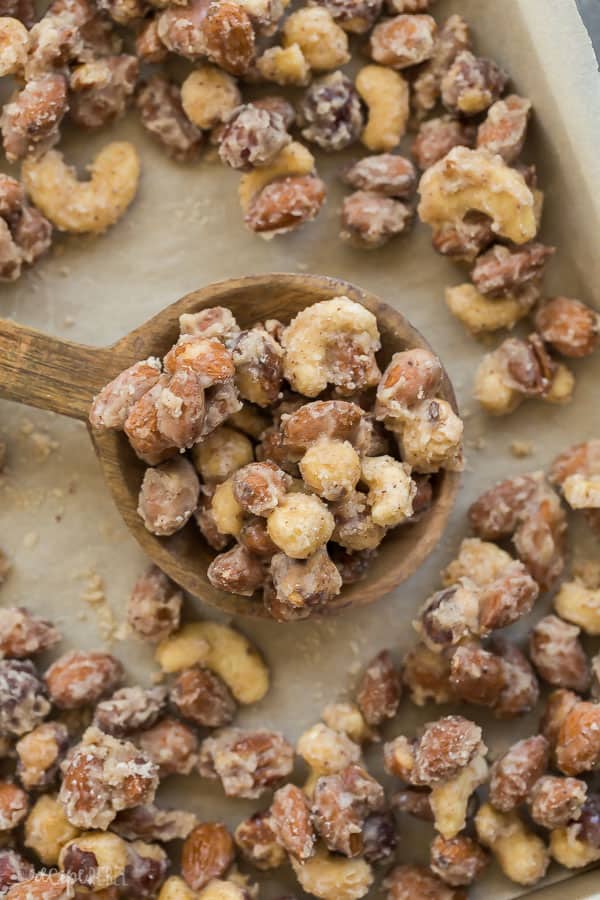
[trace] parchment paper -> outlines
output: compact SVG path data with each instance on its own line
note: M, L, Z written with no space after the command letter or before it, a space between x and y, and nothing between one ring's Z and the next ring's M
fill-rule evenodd
M273 686L265 701L240 715L240 724L280 728L292 740L317 719L324 705L351 692L361 667L384 645L392 648L398 659L414 641L410 622L425 597L439 586L439 571L452 558L466 530L464 513L470 502L495 480L546 466L565 445L598 435L597 386L600 373L600 354L575 366L578 381L574 404L564 409L530 402L510 417L494 421L478 412L470 396L474 372L484 350L449 314L443 301L443 286L463 280L461 271L432 252L428 230L419 226L411 236L370 254L353 251L337 241L339 207L343 192L334 179L345 157L319 158L319 168L330 184L329 203L317 222L299 234L266 244L243 229L236 193L238 177L213 161L184 167L170 162L131 119L95 136L68 135L63 144L69 158L84 165L109 138L133 139L141 154L144 174L138 199L122 223L100 239L62 238L53 254L17 283L0 289L0 314L59 335L94 344L108 344L187 291L227 276L266 271L308 271L338 275L365 287L402 310L432 342L452 376L466 417L468 462L463 489L444 539L420 572L373 608L353 611L334 621L287 626L244 620L238 624L260 645L272 668ZM15 566L1 594L2 604L23 604L59 622L65 633L65 646L98 647L102 642L102 621L111 610L119 634L128 592L146 562L121 522L106 491L84 426L4 402L0 407L0 433L9 440L9 461L0 485L0 542ZM527 154L539 164L541 184L546 191L544 238L560 247L546 284L549 291L579 297L600 306L600 257L597 237L600 227L600 87L590 42L571 0L439 0L436 16L460 10L474 27L477 49L495 57L511 71L517 91L533 99L536 114ZM233 826L257 804L225 799L218 785L196 778L174 779L162 791L163 800L195 810L201 817L222 819ZM486 723L485 735L493 756L536 729L539 711L518 722L490 723L471 707L462 711ZM407 817L402 820L398 861L426 861L432 829ZM150 651L139 643L116 641L113 651L125 661L132 680L149 681L153 670ZM495 866L470 895L478 900L506 900L524 893L504 879ZM386 736L412 731L418 724L451 711L447 707L416 709L407 700ZM600 876L596 874L543 893L546 899L598 897ZM291 875L271 872L260 896L273 899L286 891L302 896ZM579 555L598 553L583 529L574 529L572 543ZM509 451L513 441L532 443L532 457L518 460ZM214 615L196 600L188 600L187 613ZM368 755L374 772L381 771L377 746ZM569 874L552 866L549 883ZM550 598L544 598L534 612L537 619ZM523 635L531 621L510 630Z

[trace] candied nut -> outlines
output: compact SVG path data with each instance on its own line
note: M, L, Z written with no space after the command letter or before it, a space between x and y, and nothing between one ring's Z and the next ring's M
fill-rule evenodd
M234 728L225 728L212 737L205 739L201 747L199 766L200 774L205 777L220 780L227 796L252 799L260 796L267 790L274 788L290 774L293 766L293 748L280 733L264 730L251 731Z
M441 835L437 835L431 845L430 850L430 863L432 871L447 884L454 886L463 886L472 884L480 875L489 863L488 855L475 840L469 837L461 835L446 841Z
M146 63L162 63L167 57L168 50L161 40L158 33L158 17L155 16L149 19L146 19L137 34L135 41L135 51L138 58Z
M444 781L457 775L474 757L482 748L482 732L480 727L460 716L447 716L438 721L427 724L423 733L417 744L415 752L415 776L418 783L430 785L439 781Z
M241 102L241 94L234 78L216 66L208 64L203 64L188 75L181 87L181 101L183 109L189 120L200 129L206 130L228 121L229 117Z
M549 754L549 747L547 739L540 734L516 743L498 759L493 764L490 771L490 801L494 807L502 812L509 812L524 802L528 797L534 785L547 769Z
M428 869L422 866L412 865L401 865L395 867L387 876L383 886L387 891L387 900L414 900L418 897L439 900L461 900L465 893L457 891L446 885Z
M578 300L560 296L544 302L537 311L535 317L535 327L544 341L548 343L559 353L565 356L575 358L585 357L596 350L600 341L600 318L594 309Z
M286 555L295 559L306 559L313 554L331 538L335 525L333 516L322 501L314 495L298 493L285 495L277 507L267 517L267 529L270 538Z
M316 0L312 0L311 5L323 5L338 24L346 31L352 34L366 34L379 17L384 0L327 0L318 4Z
M3 658L11 658L20 659L34 655L53 646L60 641L61 636L57 629L45 620L34 616L24 607L5 607L0 610L0 652Z
M231 349L235 344L240 333L240 329L231 311L225 307L215 306L207 309L203 309L196 313L184 313L179 318L180 332L181 338L203 338L207 340L217 338L227 349ZM204 344L194 342L191 347L201 354L210 351L214 358L209 357L201 362L197 370L202 375L209 369L211 382L228 377L233 371L231 364L227 365L229 357L222 351L217 353L218 348L212 343ZM185 351L191 349L185 346L186 342L180 340L179 349ZM193 365L193 354L192 358L188 358L188 363Z
M267 693L269 685L269 673L264 661L257 650L244 635L230 627L214 622L204 621L186 625L172 637L162 642L156 653L156 659L164 672L173 673L198 665L209 668L224 681L238 703L245 705L257 702Z
M463 50L456 57L441 81L441 96L444 106L451 112L468 116L476 115L488 109L501 96L507 81L507 76L493 60L475 56L468 50Z
M62 709L74 709L86 705L94 704L103 697L115 690L123 678L124 671L121 662L110 654L99 651L70 651L53 663L46 672L44 678L50 698L55 705Z
M70 116L79 126L87 128L99 128L122 116L125 112L129 99L134 91L138 75L138 61L135 56L123 54L80 64L72 71L69 82L70 92Z
M279 112L260 108L251 102L236 108L228 119L222 134L219 146L219 155L222 161L234 169L248 170L254 167L268 166L274 161L282 149L292 141L284 121Z
M321 6L314 6L300 9L292 13L286 20L283 27L283 45L285 49L293 45L298 45L309 67L315 71L330 71L347 63L350 59L347 35L336 23L327 9Z
M10 900L70 900L75 896L73 882L70 877L55 873L49 874L36 874L32 880L25 881L10 888L6 896Z
M169 842L175 840L185 839L197 823L196 816L192 813L181 810L162 809L151 805L137 807L120 812L111 825L111 829L127 840L136 840Z
M494 237L492 228L493 222L489 216L474 210L466 213L463 219L449 222L443 222L433 228L432 239L432 245L437 252L457 261L473 262L479 254L492 244ZM533 290L523 293L524 301L531 296L532 305L538 298L540 291L536 285L535 295Z
M183 879L177 876L171 876L166 881L162 887L157 900L198 900L198 894L187 886ZM213 900L219 900L219 897L213 898ZM230 899L235 900L235 898Z
M128 741L119 741L92 727L88 728L63 765L63 779L58 796L70 823L82 829L107 828L119 811L152 801L158 784L157 768L144 753Z
M459 646L453 655L450 666L450 681L451 689L456 698L479 705L492 707L499 718L507 718L523 714L533 708L539 696L539 687L533 670L522 653L513 645L497 639L487 651L473 644Z
M195 470L189 461L183 458L179 458L162 463L156 467L146 469L140 490L138 506L138 513L142 519L146 528L152 533L159 536L168 536L183 528L198 505L200 485Z
M305 609L309 615L312 609L320 610L339 594L342 586L342 580L336 567L329 557L325 548L321 547L313 554L302 560L291 559L283 553L276 553L271 560L270 570L276 602L269 605L271 616L281 621L287 621L287 614L292 618L294 612L302 613Z
M265 573L260 560L256 557L244 546L236 544L232 549L215 557L209 566L207 572L208 579L213 586L226 592L251 597L264 583Z
M284 48L277 46L266 49L256 62L258 72L265 80L283 86L291 85L298 86L303 86L307 84L310 78L310 67L299 43L292 43Z
M239 193L240 203L244 212L248 211L254 199L267 187L273 182L283 179L288 176L308 176L313 174L315 169L315 160L311 153L300 143L294 141L282 148L276 159L268 166L260 167L242 175L239 186Z
M549 615L541 619L531 631L529 639L529 655L539 675L551 685L583 692L590 686L590 670L587 657L579 640L580 629L553 615Z
M518 561L511 561L502 574L495 580L484 587L480 596L479 609L479 635L485 635L497 629L506 627L515 622L530 612L539 594L538 584L528 572L524 564Z
M252 517L244 523L239 535L239 541L248 551L257 556L270 560L277 551L276 547L269 537L265 519L260 517Z
M139 178L139 159L133 146L126 142L114 142L108 144L98 153L89 167L91 174L90 180L79 182L74 168L66 165L60 152L51 149L40 161L29 158L24 161L22 169L23 183L34 204L59 230L77 233L102 233L121 218L135 197Z
M553 830L550 835L550 853L553 859L562 865L570 869L583 867L598 861L600 857L600 849L584 840L580 823L573 823L566 827Z
M245 435L233 428L223 425L216 429L203 440L192 448L192 459L204 482L209 483L219 483L225 481L239 469L253 461L254 455L251 441Z
M184 670L179 674L169 693L169 699L183 718L200 727L221 727L230 723L234 717L236 710L236 703L225 683L216 675L208 669L197 666Z
M575 778L546 775L537 780L531 790L528 800L529 809L532 819L539 825L550 830L563 827L573 820L579 818L586 799L587 789L586 783Z
M253 198L245 215L244 220L249 229L266 237L287 233L314 219L319 212L325 200L326 190L324 182L318 177L311 175L295 175L272 181Z
M137 456L149 465L156 465L176 455L177 450L160 431L158 425L158 399L168 385L170 380L168 374L162 374L152 388L144 393L131 407L128 411L123 428L131 446ZM178 401L175 406L179 405Z
M331 557L341 577L343 585L356 583L366 578L376 555L376 549L370 550L359 550L354 552L346 549L340 546L333 546L331 549ZM373 528L378 528L378 526L373 526ZM384 529L379 529L382 533Z
M430 700L435 703L441 703L448 702L452 696L449 679L450 675L450 663L446 656L443 652L435 652L423 643L417 643L408 652L403 661L402 682L408 687L412 701L419 706L423 706Z
M323 722L332 729L348 736L353 742L361 744L373 737L373 733L367 724L358 706L351 703L343 703L328 704L323 710L322 715Z
M268 461L251 463L236 471L232 478L232 484L233 496L240 507L246 512L259 516L268 516L276 507L282 503L291 484L291 478L276 465Z
M407 788L409 789L399 791L392 795L391 802L393 809L400 812L404 812L421 820L429 822L433 822L434 817L430 802L430 790L418 788Z
M359 708L367 724L373 726L381 725L385 720L394 718L398 710L401 694L401 683L399 674L394 665L389 651L384 650L371 661L366 669L358 687L356 697Z
M304 94L299 104L299 114L303 137L307 140L316 143L322 150L337 151L345 148L357 140L363 128L363 118L360 100L351 80L342 71L336 71L314 81Z
M427 15L399 15L377 24L371 33L369 47L371 57L376 62L398 70L424 62L433 56L437 26L434 19Z
M463 467L462 454L462 440L464 425L461 419L454 411L450 403L442 399L424 400L417 405L403 424L401 431L397 432L397 438L405 464L420 473L432 473L444 468L450 471L461 471Z
M483 296L471 283L467 283L446 288L445 301L454 316L472 333L476 335L504 329L512 329L516 323L527 315L535 303L539 292L538 286L533 286L523 294L508 295L500 299L493 299Z
M475 825L478 837L482 844L490 849L504 873L510 880L522 885L533 885L544 876L549 863L549 857L547 849L540 837L528 830L516 812L504 813L495 810L488 802L481 806L475 817Z
M319 777L314 789L312 810L316 828L329 850L353 857L361 854L363 847L362 832L367 816L373 812L381 812L384 804L384 792L380 784L358 765L350 765L337 774Z
M34 803L24 825L24 845L32 850L44 865L52 866L57 864L61 848L78 834L78 830L67 820L62 806L55 795L43 794Z
M383 374L377 389L377 398L375 410L378 419L391 420L402 420L406 418L407 410L418 405L422 401L435 395L442 385L443 370L439 359L430 351L419 348L395 353Z
M334 730L319 722L302 734L298 740L296 750L314 772L320 775L336 774L353 763L358 763L360 759L360 746L350 739L347 735Z
M455 147L459 146L472 147L474 142L473 130L463 122L448 115L437 118L429 119L421 124L411 147L412 153L419 168L425 170L429 168L442 159Z
M412 502L416 493L416 486L411 477L411 469L407 464L401 463L389 456L363 458L362 464L362 479L367 485L369 489L367 501L371 508L372 519L375 523L384 527L395 527L411 517L413 513Z
M472 281L482 294L492 297L502 297L508 293L515 293L540 279L548 259L554 255L556 249L536 242L512 249L497 243L477 259L471 274Z
M479 633L480 592L468 578L462 578L459 582L432 595L425 603L419 612L418 618L412 623L421 638L430 649L439 652L440 648L449 647L460 643L463 639Z
M38 677L33 663L28 660L0 660L0 735L7 737L13 736L19 737L33 730L50 712L51 705L47 698L43 683Z
M224 824L207 822L197 825L187 837L182 848L181 865L182 874L187 884L194 890L201 890L213 879L222 877L233 862L235 853L233 841Z
M479 127L477 133L477 147L485 149L494 154L500 155L508 164L514 163L520 155L525 142L527 127L532 105L530 100L512 94L503 99L496 102L489 108L486 119Z
M26 817L28 812L29 800L27 793L18 786L8 781L0 781L0 831L9 831L18 826Z
M548 697L543 717L540 723L540 730L547 739L552 747L555 748L561 726L567 715L579 700L578 696L571 691L563 689L559 689L551 692Z
M284 848L277 843L276 836L271 818L270 811L259 812L240 822L234 833L234 839L237 847L246 861L259 870L269 870L280 867L285 861L286 855Z
M308 449L300 462L299 466L304 482L321 497L330 501L338 501L349 495L353 491L361 476L361 463L357 452L348 441L342 441L325 437L321 437Z
M241 397L262 407L271 405L279 398L282 382L283 352L277 340L262 328L255 328L242 332L236 342L232 355L236 370L235 381Z
M55 778L62 758L68 747L68 732L66 726L58 722L48 722L39 725L19 740L15 746L17 758L17 774L21 783L27 790L44 789L51 785Z
M144 729L154 725L165 706L167 697L167 689L161 686L145 689L139 686L121 688L109 698L99 703L95 709L93 724L104 732L116 737L123 737L130 732Z
M479 587L484 587L493 582L500 577L512 562L512 558L509 554L494 543L476 538L466 538L461 543L457 558L450 563L442 573L443 585L449 586L457 582L463 577L467 577Z
M202 437L206 430L206 406L205 395L198 377L194 371L182 367L169 376L164 376L157 387L154 405L156 416L156 426L161 437L172 446L182 450L191 448Z
M301 451L306 451L320 439L325 437L338 441L348 441L352 444L356 443L359 435L359 429L364 413L356 403L340 400L309 402L300 406L290 414L285 415L282 420L282 428L285 445L302 456ZM288 348L288 353L296 353L298 349L297 345L302 337L302 328L298 328ZM299 369L307 363L301 356L296 363ZM327 318L327 310L323 309L319 311ZM334 316L337 311L334 307L331 311ZM292 373L288 372L286 377L292 377ZM304 320L301 325L307 325Z
M77 881L80 886L93 890L104 890L123 878L128 861L128 846L124 840L111 832L91 831L78 836L61 848L58 865L63 873Z
M206 45L206 53L210 60L226 71L234 75L244 75L249 71L255 59L255 37L251 19L243 5L229 0L209 3L207 14L203 24L203 34Z
M575 703L573 707L567 712L560 726L558 733L555 752L557 764L560 771L567 775L577 775L594 769L600 761L600 703L581 701Z
M483 150L474 150L464 147L455 147L441 160L427 170L420 182L421 201L418 210L422 221L431 225L435 229L446 223L460 222L468 212L475 210L491 218L493 232L520 245L533 239L537 232L533 195L521 174L508 166L500 159ZM490 190L489 184L494 184L494 191Z
M7 848L0 850L0 890L5 892L13 885L32 879L35 873L33 865L19 853L12 849Z
M367 65L358 72L355 81L356 90L369 110L367 123L361 135L361 142L373 153L385 153L397 147L406 131L409 115L409 85L402 75L390 68L374 65Z
M193 60L206 54L206 38L204 30L204 25L210 0L190 0L186 3L168 5L157 17L157 30L159 39L169 51Z
M579 579L573 581L563 582L554 598L554 608L560 617L580 627L586 634L595 635L600 635L600 590L587 588Z
M132 407L152 388L157 384L161 373L161 361L154 356L136 363L123 371L104 387L94 399L89 416L89 420L92 427L100 429L108 428L123 429Z
M356 191L344 200L342 209L340 239L359 247L370 249L381 247L392 238L405 232L413 217L413 210L402 202L373 191Z
M5 104L0 119L0 125L5 153L9 162L14 162L27 156L41 156L59 141L59 126L68 108L66 79L61 74L47 74L42 77L28 81L23 89L9 102ZM32 157L28 162L29 170L39 165ZM43 205L34 197L34 203L44 211ZM28 192L32 193L29 185L27 185ZM47 172L46 177L51 177L51 173ZM52 217L46 212L47 218Z
M202 132L187 117L183 109L180 88L162 75L154 74L138 91L136 97L136 106L140 114L140 120L145 129L163 145L169 156L180 162L192 160L197 157L202 141Z
M19 75L23 70L28 57L29 43L29 34L27 28L19 19L7 15L0 18L0 77L10 75Z
M343 175L343 180L353 188L360 191L374 191L385 196L406 199L411 197L415 191L417 178L416 171L410 160L405 157L388 153L384 153L365 157L352 165Z
M187 725L174 718L167 717L159 720L156 724L134 735L136 744L152 762L157 768L161 779L171 774L188 775L194 769L198 760L198 740L194 731Z
M485 746L482 751L476 754L470 763L453 778L435 785L430 793L430 803L434 816L434 824L437 831L447 840L454 838L465 828L467 817L477 802L473 792L488 780L488 767L484 757Z
M164 849L157 844L150 844L139 841L135 841L127 846L128 854L128 859L123 878L131 891L141 898L154 898L165 880L168 867L170 863Z
M158 641L166 638L179 627L180 615L183 597L181 592L168 576L155 566L151 566L135 583L128 601L127 612L127 622L136 636L149 641Z
M597 793L589 793L582 809L579 820L580 832L581 838L594 847L600 849L600 795Z
M368 864L375 864L388 861L393 855L396 849L398 841L396 833L396 823L392 812L385 810L383 811L370 813L364 821L362 832L362 840L363 844L362 853L363 857Z
M276 840L292 857L303 861L314 855L316 837L314 829L310 805L306 795L301 789L292 784L288 784L276 790L270 809L270 824Z
M324 900L357 900L366 896L374 880L374 874L369 864L363 859L347 859L329 853L323 848L318 848L314 856L302 862L291 857L292 866L302 889L311 895Z
M415 754L417 739L411 740L401 735L384 745L384 767L388 773L400 778L404 781L414 785L421 786L416 769Z
M237 536L241 530L244 518L244 514L234 495L232 478L230 477L217 486L212 497L211 510L216 528L222 534L229 534Z

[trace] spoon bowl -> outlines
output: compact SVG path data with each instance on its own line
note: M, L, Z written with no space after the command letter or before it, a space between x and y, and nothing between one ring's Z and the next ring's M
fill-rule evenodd
M344 295L368 308L377 318L383 346L377 357L383 370L395 352L416 347L430 349L428 343L403 315L374 296L344 281L317 275L271 274L226 280L189 293L108 348L93 348L53 338L6 320L0 320L0 396L87 421L93 396L123 369L146 356L164 356L179 337L179 316L215 306L228 307L242 328L272 317L287 323L301 310L320 301ZM228 613L265 617L269 616L259 600L226 593L211 586L205 573L216 552L207 546L193 521L170 537L160 539L146 530L137 512L139 490L146 467L135 455L123 432L99 431L88 428L107 483L125 523L150 559L190 594ZM459 474L443 471L433 478L434 502L418 522L394 529L387 535L364 580L344 587L335 609L370 604L400 584L418 569L440 540L458 490ZM440 394L456 408L455 394L445 372Z

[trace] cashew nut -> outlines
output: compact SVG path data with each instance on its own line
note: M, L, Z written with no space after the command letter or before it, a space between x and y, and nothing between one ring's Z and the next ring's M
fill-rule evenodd
M600 635L600 589L590 589L581 582L576 580L563 583L554 599L554 607L559 616L568 621L579 626L582 630L591 635Z
M301 8L289 16L283 25L283 47L298 44L310 68L317 71L330 71L346 64L350 59L348 48L348 37L325 8L320 6Z
M416 494L416 483L410 478L411 467L392 458L391 456L367 457L362 460L362 479L369 488L367 501L371 507L372 518L375 523L384 527L395 527L413 515L413 500Z
M29 32L20 20L7 16L0 18L0 77L21 73L27 60L29 45Z
M502 329L512 329L517 322L528 314L531 306L511 296L507 296L501 299L491 299L480 294L476 287L470 283L466 283L446 288L445 295L446 302L452 314L473 334L478 334L492 332Z
M104 147L98 154L90 166L91 179L81 183L74 168L66 164L60 151L52 150L39 160L31 158L24 161L22 169L23 183L34 204L58 229L75 233L102 233L121 218L135 197L139 180L140 168L139 158L134 146L126 142L113 142Z
M242 101L241 94L233 77L216 66L205 64L190 73L183 83L181 89L181 99L183 108L188 118L198 127L202 129L210 129L221 123L226 122L232 112Z
M301 144L294 141L283 148L270 165L256 168L241 177L238 191L241 205L243 210L247 210L252 200L260 191L274 180L294 175L309 175L315 170L315 161L313 155Z
M375 878L370 865L362 858L349 859L331 854L324 848L320 847L312 857L302 863L290 855L291 863L302 889L309 894L322 900L358 900L366 895Z
M456 836L465 826L469 800L474 791L487 780L488 768L484 752L474 757L472 761L453 778L433 786L430 796L430 805L434 815L434 821L435 827L444 838L448 840Z
M299 756L303 758L313 772L323 775L335 774L353 763L359 762L361 755L360 746L343 733L333 729L322 723L317 723L302 734L298 740L296 749Z
M571 869L589 865L600 860L600 849L579 839L580 826L575 822L565 827L556 829L550 833L550 856L561 865Z
M531 885L543 878L549 863L549 855L546 846L540 837L528 830L516 812L503 813L494 809L488 802L481 806L475 817L475 824L478 837L481 843L492 851L505 875L514 882L523 885Z
M303 86L309 83L310 77L310 68L299 44L293 43L284 48L277 46L269 48L258 59L256 65L259 74L266 80L282 86Z
M408 83L398 72L386 67L375 65L367 65L358 72L355 84L357 91L369 109L368 122L361 135L362 143L373 152L386 152L395 148L400 142L406 131L410 111L409 100L410 96Z

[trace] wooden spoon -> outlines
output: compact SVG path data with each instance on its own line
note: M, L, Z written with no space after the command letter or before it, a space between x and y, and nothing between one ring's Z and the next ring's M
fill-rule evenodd
M57 339L7 320L0 320L0 397L34 406L86 421L93 396L124 368L150 355L162 357L178 339L180 315L219 305L228 307L243 328L263 319L274 318L287 322L308 305L343 294L365 306L376 315L382 340L379 362L384 368L394 352L414 347L430 348L425 340L398 311L347 282L317 275L271 274L227 280L188 294L108 348L95 348ZM146 467L133 452L123 433L88 429L112 495L126 524L148 556L182 587L205 602L232 614L267 616L262 603L215 589L206 578L207 567L215 554L203 540L193 521L172 537L158 538L146 530L137 512L139 487ZM444 471L434 478L434 503L417 523L395 529L386 537L365 580L344 587L338 606L363 606L373 602L412 575L437 544L443 532L458 489L459 475ZM453 389L445 373L441 395L456 408Z

